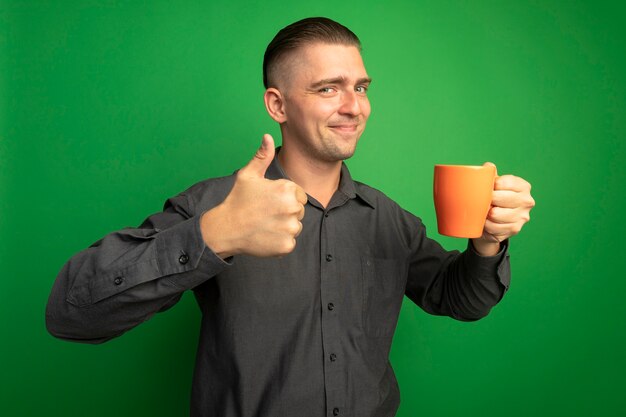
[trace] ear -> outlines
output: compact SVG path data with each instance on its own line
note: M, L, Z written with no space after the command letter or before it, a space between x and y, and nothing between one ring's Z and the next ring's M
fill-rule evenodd
M265 92L264 97L264 101L266 109L271 118L280 124L284 123L286 120L286 116L284 108L284 101L282 93L276 88L270 87Z

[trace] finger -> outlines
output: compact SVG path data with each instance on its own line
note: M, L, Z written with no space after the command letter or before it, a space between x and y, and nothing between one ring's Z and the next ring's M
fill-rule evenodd
M301 206L301 210L298 213L297 217L300 222L304 217L305 213L305 207L303 206Z
M254 156L245 167L240 170L244 174L263 178L275 155L275 148L274 141L271 135L265 134L263 137L261 145Z
M531 190L531 186L528 182L521 178L511 175L502 175L504 176L497 177L495 181L494 188L496 190L508 190L512 191L521 192L525 191L528 192Z
M521 198L520 193L508 190L502 190L498 191L494 191L492 194L492 206L504 208L516 208L521 206Z
M494 191L492 194L492 206L506 208L520 208L529 209L535 206L535 202L530 193L526 192L518 192L507 190L502 190L500 191Z
M501 224L515 223L522 220L522 214L519 209L513 208L492 207L489 212L487 219L494 223Z
M519 229L518 225L514 224L503 224L495 223L489 220L486 220L484 228L484 232L498 241L501 242L518 233Z
M300 222L298 222L299 228L298 232L296 233L294 237L298 237L301 233L303 229L303 224Z
M308 199L307 195L304 191L300 186L297 186L296 191L296 198L299 203L303 205L304 205L307 203Z

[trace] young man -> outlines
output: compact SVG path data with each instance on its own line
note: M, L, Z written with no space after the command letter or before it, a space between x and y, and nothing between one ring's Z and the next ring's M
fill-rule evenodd
M272 137L266 134L254 158L234 176L205 180L166 202L164 212L149 216L139 228L114 232L73 258L63 267L52 290L46 316L49 331L57 337L96 344L117 336L176 303L184 291L193 289L202 312L202 326L194 377L191 416L393 416L399 404L399 390L387 358L404 294L429 313L473 321L485 316L504 295L510 278L506 239L519 232L534 204L527 181L511 176L497 177L492 206L482 237L471 241L465 253L447 252L426 236L422 222L379 192L353 180L342 161L352 156L370 113L367 91L370 81L361 58L359 39L344 26L323 17L301 20L281 30L267 48L264 65L265 103L269 115L280 124L283 146L275 150Z

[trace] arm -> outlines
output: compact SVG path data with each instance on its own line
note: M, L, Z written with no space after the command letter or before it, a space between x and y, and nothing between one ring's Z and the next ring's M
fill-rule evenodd
M464 252L453 251L447 252L436 242L426 237L425 229L420 221L418 232L412 246L406 292L409 298L428 313L436 315L445 315L463 321L477 320L487 315L493 306L499 302L508 289L510 281L510 267L508 251L508 242L503 242L501 251L494 256L484 257L478 254L470 243Z
M177 302L185 290L193 288L221 271L227 264L213 253L204 243L199 225L199 216L193 214L193 205L185 193L166 201L164 212L149 216L139 228L127 228L110 234L70 259L61 270L51 291L46 311L46 324L49 332L59 338L90 343L100 343L117 336L148 319L157 312L165 310Z
M287 254L295 248L295 239L301 231L306 193L294 183L286 180L272 181L263 177L274 156L273 139L267 134L260 149L250 163L240 170L226 190L223 185L211 191L211 202L197 203L192 196L203 197L193 189L167 201L163 212L149 217L139 228L128 228L110 234L90 247L71 258L61 271L52 289L46 311L46 324L50 333L60 338L91 343L104 342L123 333L176 303L184 292L215 276L229 265L221 259L235 255L274 256Z

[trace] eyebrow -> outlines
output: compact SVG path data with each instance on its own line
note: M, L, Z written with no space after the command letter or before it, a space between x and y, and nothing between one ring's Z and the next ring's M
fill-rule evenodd
M340 76L339 77L324 79L317 81L310 85L310 89L316 89L329 84L337 84L342 85L347 83L346 77ZM368 77L357 79L356 84L370 84L372 81L372 79Z

